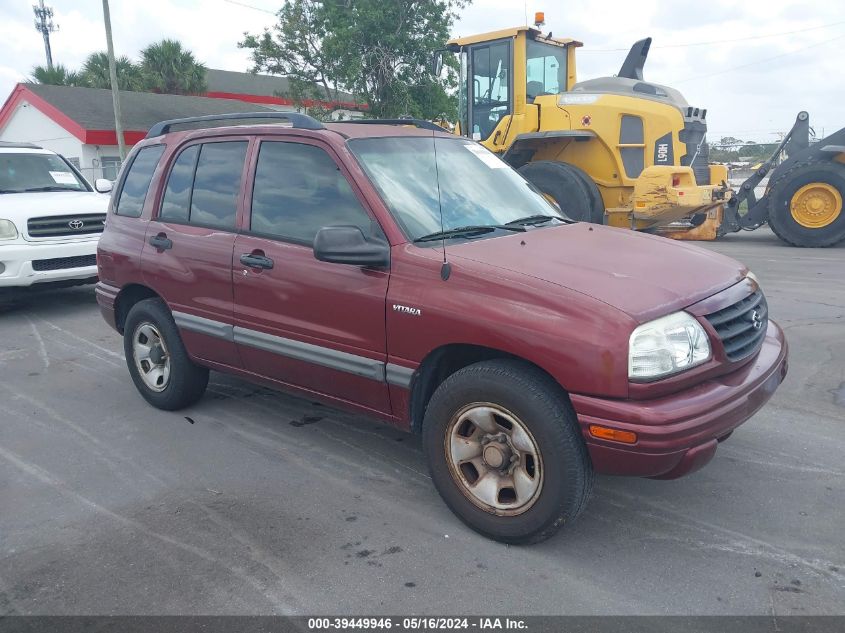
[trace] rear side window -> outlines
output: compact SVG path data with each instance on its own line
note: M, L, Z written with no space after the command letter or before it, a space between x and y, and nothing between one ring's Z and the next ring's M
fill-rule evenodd
M194 145L182 151L177 158L171 170L163 198L161 210L159 215L160 219L178 222L187 222L189 217L191 194L195 168L200 146Z
M163 144L142 148L135 156L125 178L115 210L116 214L131 217L137 217L141 215L149 186L155 169L164 150Z
M247 141L236 141L204 144L201 149L197 163L191 200L189 222L208 226L224 228L234 228L236 211L247 147Z
M311 145L289 142L263 142L260 148L253 190L250 227L251 231L297 242L312 244L318 229L331 225L358 225L366 234L371 231L372 222L351 188L349 183L334 161L323 149Z
M169 174L159 213L159 220L194 224L224 229L234 228L245 158L248 145L248 141L225 141L188 146L178 155Z

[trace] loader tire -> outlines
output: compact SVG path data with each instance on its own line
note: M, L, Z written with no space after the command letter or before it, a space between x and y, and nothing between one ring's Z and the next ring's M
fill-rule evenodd
M768 222L774 233L785 242L796 247L829 247L845 240L845 210L842 205L845 198L845 165L833 162L812 162L796 166L775 180L769 191Z
M554 200L566 216L573 220L602 224L604 219L604 206L597 188L595 184L586 173L573 165L556 161L538 161L525 164L518 172L549 198Z

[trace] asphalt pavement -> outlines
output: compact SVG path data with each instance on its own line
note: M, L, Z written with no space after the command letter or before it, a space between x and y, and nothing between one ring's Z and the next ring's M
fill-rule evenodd
M771 316L785 328L791 349L790 374L770 403L723 444L706 469L674 482L600 476L586 514L549 541L531 547L510 547L486 540L463 526L440 500L428 478L419 440L387 425L213 373L207 395L191 409L173 413L152 409L135 391L124 363L121 340L101 319L91 286L4 294L0 306L0 614L812 614L845 614L845 245L831 249L797 249L783 246L768 230L732 235L707 247L746 262L757 275L768 297Z

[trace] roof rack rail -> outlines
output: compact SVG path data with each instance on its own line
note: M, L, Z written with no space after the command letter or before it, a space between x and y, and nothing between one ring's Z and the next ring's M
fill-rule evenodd
M260 119L288 120L294 128L313 130L326 129L319 121L307 115L296 112L262 111L258 112L230 113L183 118L162 121L153 125L147 133L146 139L169 133L171 126L195 123L231 120Z
M448 133L448 130L434 123L420 119L408 118L398 118L396 119L359 119L336 121L339 123L372 124L381 125L412 125L418 128Z
M26 142L18 142L0 141L0 148L15 149L43 149L43 147L32 143Z

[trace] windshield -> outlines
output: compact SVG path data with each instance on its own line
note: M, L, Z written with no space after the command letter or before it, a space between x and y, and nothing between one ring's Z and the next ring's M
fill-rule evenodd
M0 193L18 193L40 191L89 191L88 187L72 170L68 164L60 156L53 154L31 153L13 153L1 152L0 157Z
M560 211L549 203L536 189L496 156L480 145L465 139L449 139L441 137L391 137L354 139L349 142L350 147L377 188L386 204L409 238L413 240L441 231L470 226L500 226L530 216L550 216L562 218Z

